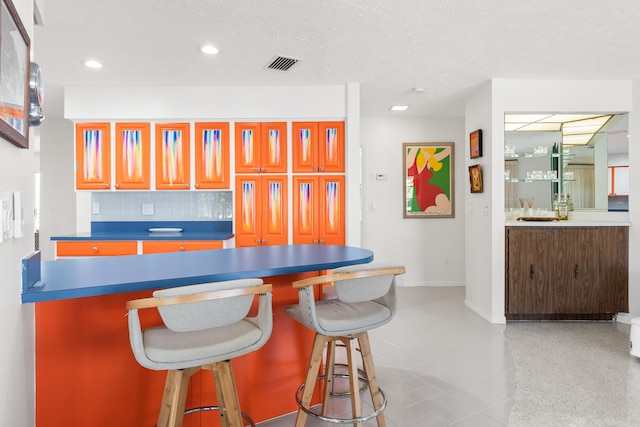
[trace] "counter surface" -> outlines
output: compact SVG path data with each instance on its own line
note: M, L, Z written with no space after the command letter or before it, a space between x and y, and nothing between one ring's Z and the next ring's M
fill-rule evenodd
M331 269L343 266L371 262L374 254L369 250L355 247L324 245L282 245L255 247L107 257L92 257L41 262L38 255L23 260L23 285L22 302L27 303L95 296L172 287L209 282L256 277L265 277Z
M534 226L538 227L543 226L557 227L568 226L591 227L602 226L609 226L628 227L631 225L629 221L613 221L591 220L567 220L545 221L535 221L531 220L529 221L507 220L504 226Z

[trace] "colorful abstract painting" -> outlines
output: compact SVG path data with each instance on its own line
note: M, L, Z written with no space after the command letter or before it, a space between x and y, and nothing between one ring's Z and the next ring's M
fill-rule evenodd
M404 205L403 218L454 218L454 143L403 143L404 195Z

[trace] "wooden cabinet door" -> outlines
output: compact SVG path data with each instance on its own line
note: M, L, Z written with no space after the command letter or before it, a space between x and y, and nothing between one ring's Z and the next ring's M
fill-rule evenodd
M230 189L229 156L229 123L209 123L199 122L195 124L194 146L195 144L195 183L196 189Z
M553 256L556 266L555 285L556 313L573 314L598 313L599 309L601 294L598 269L598 261L599 251L596 242L592 241L593 233L595 229L591 227L565 227L555 230L552 237L556 244Z
M115 157L116 189L150 189L150 127L149 123L116 123L115 128Z
M81 190L100 190L109 189L111 184L111 140L110 123L77 123L75 127L76 155L76 169L75 173L76 181L76 189Z
M344 172L344 122L318 122L318 171L328 173Z
M236 177L236 247L288 244L288 238L286 176L268 176L248 175Z
M309 173L318 171L317 161L318 141L318 124L314 122L294 122L292 125L292 170L296 173Z
M318 179L319 183L318 187L319 191L318 198L319 214L319 243L323 244L344 245L345 237L345 208L344 204L345 196L345 180L344 176L320 176Z
M599 249L597 257L598 269L598 282L600 286L600 298L599 313L610 313L629 312L628 284L629 270L629 227L598 227L592 244Z
M286 123L275 122L273 123L236 123L235 128L235 173L285 173L287 170L287 138Z
M318 243L319 227L318 184L318 180L317 176L293 176L293 219L293 244L311 244Z
M164 124L156 124L155 130L156 148L156 170L155 174L156 180L156 189L167 190L182 190L189 189L190 177L190 127L189 123L168 123Z
M145 254L189 251L198 250L206 250L223 249L223 241L142 241L142 253Z
M344 176L293 176L293 244L326 244L343 245L345 240L344 199Z
M526 314L555 313L556 307L553 278L555 267L553 259L555 244L552 234L548 228L538 227L508 227L506 235L507 246L506 297L507 304L506 309L506 314Z

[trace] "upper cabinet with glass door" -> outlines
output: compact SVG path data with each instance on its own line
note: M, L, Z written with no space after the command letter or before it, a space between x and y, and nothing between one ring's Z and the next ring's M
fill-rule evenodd
M605 113L589 114L560 114L547 113L543 114L505 114L505 209L516 208L520 199L534 198L536 207L550 209L555 194L570 196L576 210L610 210L612 190L608 184L612 166L628 165L628 114Z

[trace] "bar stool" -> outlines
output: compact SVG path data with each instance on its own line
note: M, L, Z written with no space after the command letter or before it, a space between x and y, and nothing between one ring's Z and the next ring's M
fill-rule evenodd
M201 369L213 371L218 407L207 407L195 409L218 409L222 425L226 427L240 427L244 425L242 419L247 418L251 425L255 425L246 414L241 413L230 359L255 351L264 345L271 335L273 322L272 313L271 285L265 285L261 279L244 279L193 285L154 291L153 297L129 301L127 303L130 344L135 357L139 364L151 370L168 370L157 427L182 426L184 414L193 412L184 410L190 377ZM155 307L159 310L163 325L142 330L138 310ZM247 317L255 296L258 295L258 310L255 317Z
M299 292L299 304L286 307L285 312L291 317L316 332L305 382L296 391L296 401L299 407L295 427L303 427L308 415L326 422L345 424L359 424L375 417L379 427L386 426L383 413L386 406L386 398L377 383L369 339L367 331L381 326L389 322L395 314L397 305L395 296L396 276L405 272L405 268L401 266L372 263L338 268L329 274L297 281L292 284ZM352 414L352 418L341 418L329 414L330 399L332 394L334 379L338 377L348 377ZM314 300L313 285L334 282L336 298L318 301ZM337 375L334 370L335 364L335 350L337 344L345 347L347 360L347 375ZM368 385L374 410L363 417L359 393L363 382ZM320 411L312 411L310 405L316 382L324 379ZM362 360L362 371L364 375L359 376L355 353L351 345L353 340L357 342ZM327 347L326 360L324 370L320 373L325 347Z

